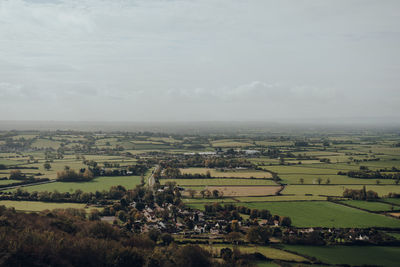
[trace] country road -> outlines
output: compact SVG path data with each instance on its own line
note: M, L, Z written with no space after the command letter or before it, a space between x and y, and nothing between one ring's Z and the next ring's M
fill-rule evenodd
M156 165L155 169L153 170L151 175L148 179L148 183L149 187L152 187L150 188L154 187L155 183L154 173L158 171L160 167L159 165Z

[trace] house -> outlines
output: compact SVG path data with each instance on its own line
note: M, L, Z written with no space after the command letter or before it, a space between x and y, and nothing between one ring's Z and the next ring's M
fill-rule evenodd
M259 225L261 226L265 226L268 225L268 220L263 219L259 221Z
M363 235L359 235L359 237L356 237L355 240L364 241L370 240L369 239L369 237L365 235L361 236Z
M200 233L204 233L205 231L204 225L203 227L201 226L195 225L194 230L195 232Z

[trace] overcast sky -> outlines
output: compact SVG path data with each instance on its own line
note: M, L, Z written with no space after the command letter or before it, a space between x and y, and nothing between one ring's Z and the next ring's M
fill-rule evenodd
M348 117L398 117L400 110L400 1L336 0L329 1L205 0L28 0L0 0L0 120L147 121L181 121L250 120L275 121L280 119Z

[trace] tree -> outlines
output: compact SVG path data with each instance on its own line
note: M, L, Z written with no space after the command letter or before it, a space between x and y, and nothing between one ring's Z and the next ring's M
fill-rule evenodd
M240 229L238 220L232 220L231 225L231 230L234 232L238 232Z
M46 162L46 164L45 162L43 166L47 171L51 169L51 167L50 163Z
M257 218L258 216L258 210L256 209L252 209L250 213L250 218L253 219Z
M230 248L223 248L222 250L221 248L220 254L221 258L226 262L228 262L232 261L233 252L232 251Z
M177 168L168 167L164 170L164 174L166 178L179 178L181 175L181 171Z
M210 257L211 257L210 253L206 250L197 245L187 245L183 247L179 247L175 255L175 266L197 267L208 266L212 266L212 263Z
M267 244L269 241L270 234L268 229L264 227L258 226L252 226L248 231L246 237L249 242L252 243Z
M326 184L330 184L331 180L330 182L330 178L327 178L326 183Z
M271 217L271 213L267 210L263 209L265 210L261 210L260 213L260 217L261 219L265 219L269 220Z
M157 241L159 238L161 234L159 230L155 229L151 229L148 233L148 236L152 241L157 242Z
M97 209L93 209L93 211L92 209L89 215L89 220L94 221L100 220L100 213Z
M18 170L11 170L10 173L9 179L14 180L20 180L25 178L25 175L20 172L22 171Z
M219 196L219 191L216 189L212 191L212 194L214 198L218 198Z
M94 178L94 176L92 172L88 169L86 169L83 174L83 178L87 180L90 180Z
M210 198L212 194L210 190L206 189L203 190L199 193L201 193L204 199L204 195L206 198Z
M239 232L233 231L231 232L225 236L225 239L229 242L234 243L238 243L241 239L242 241L242 234Z
M300 178L299 180L301 184L304 184L304 178Z
M163 233L161 236L162 243L165 245L168 245L174 241L174 239L172 235L168 233Z
M283 216L285 217L281 217L280 220L280 225L286 227L290 227L292 222L291 221L290 217L289 217Z
M400 178L398 178L395 180L395 184L398 185L400 181Z
M318 184L320 185L322 181L322 178L319 177L317 180Z
M381 183L380 180L376 180L376 184L379 185Z
M118 217L122 222L126 222L127 220L127 215L125 211L121 210L119 211L118 212Z

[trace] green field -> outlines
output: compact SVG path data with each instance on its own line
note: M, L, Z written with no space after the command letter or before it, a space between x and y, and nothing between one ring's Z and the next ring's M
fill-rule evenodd
M398 205L400 205L400 198L384 198L386 199L382 199L382 201L393 204Z
M286 251L271 247L263 246L247 246L240 245L234 247L237 248L243 253L253 253L258 252L271 259L300 262L307 261L309 261L307 259L303 257ZM219 251L223 248L233 248L233 246L228 244L214 244L210 246L204 245L203 246L203 247L208 249L211 251L215 251L215 250Z
M400 220L384 216L385 215L374 214L326 201L300 201L296 202L269 202L241 203L237 205L241 205L256 209L265 209L270 210L271 213L283 216L289 216L292 220L292 225L299 227L337 227L348 228L357 227L361 228L368 227L400 227Z
M256 262L256 266L259 267L279 267L281 266L273 262L264 261L262 262Z
M386 233L393 237L397 239L398 240L400 240L400 233L396 233L388 232Z
M359 246L334 246L330 247L316 246L304 246L286 245L285 249L308 256L315 257L322 262L330 264L345 264L361 266L362 265L395 267L399 266L400 258L400 247L395 247Z
M3 205L7 207L13 207L17 210L22 211L30 211L35 212L44 210L49 209L47 210L58 209L72 208L81 209L85 209L86 205L85 204L69 203L51 203L47 202L27 201L16 201L0 200L0 206Z
M19 180L12 180L6 179L8 180L0 180L0 185L5 185L13 183L19 183L23 181ZM2 176L1 174L0 176Z
M55 149L59 148L60 144L60 142L58 141L54 141L46 139L38 139L33 142L32 146L38 148L51 148Z
M235 203L236 201L232 198L224 198L216 199L198 198L185 198L181 201L186 204L206 204L218 202L219 203Z
M324 175L329 175L331 174L336 175L338 171L338 169L334 169L322 168L314 167L313 168L311 164L304 164L299 165L293 165L289 166L285 165L273 166L261 166L264 168L271 171L278 173L279 175L284 174L299 174L299 175L303 174ZM317 165L319 164L314 164Z
M278 196L258 197L235 197L234 199L239 201L242 202L260 202L279 201L287 201L306 200L304 201L311 200L326 200L327 198L328 197L316 196L294 195L280 195Z
M343 201L339 202L342 203L355 207L370 211L391 211L393 207L394 210L400 210L400 207L398 207L388 204L380 202L365 201L357 200L349 200L347 201Z
M292 185L286 186L282 193L283 194L294 194L298 195L311 194L316 195L337 196L342 196L343 192L346 188L351 189L362 189L363 185L326 185L322 184L320 185ZM378 193L380 197L384 196L391 192L400 193L400 186L392 185L366 185L366 190L372 190Z
M23 189L29 192L40 191L52 191L56 190L60 192L69 192L71 193L79 189L85 192L94 192L98 191L109 190L112 186L121 185L128 189L132 189L138 184L140 184L141 178L140 176L117 176L113 177L100 177L96 178L89 182L57 182L39 185L23 187Z
M356 184L367 185L375 185L377 179L367 179L351 178L347 176L330 174L328 175L304 174L279 174L279 176L283 181L284 183L291 184L301 184L300 180L301 178L305 181L302 183L311 185L318 184L318 179L320 178L322 179L321 184L322 185L326 184L329 178L329 184L336 184L340 185L342 184L346 185L347 184L352 185ZM390 179L381 179L380 182L381 184L394 185L394 181Z

